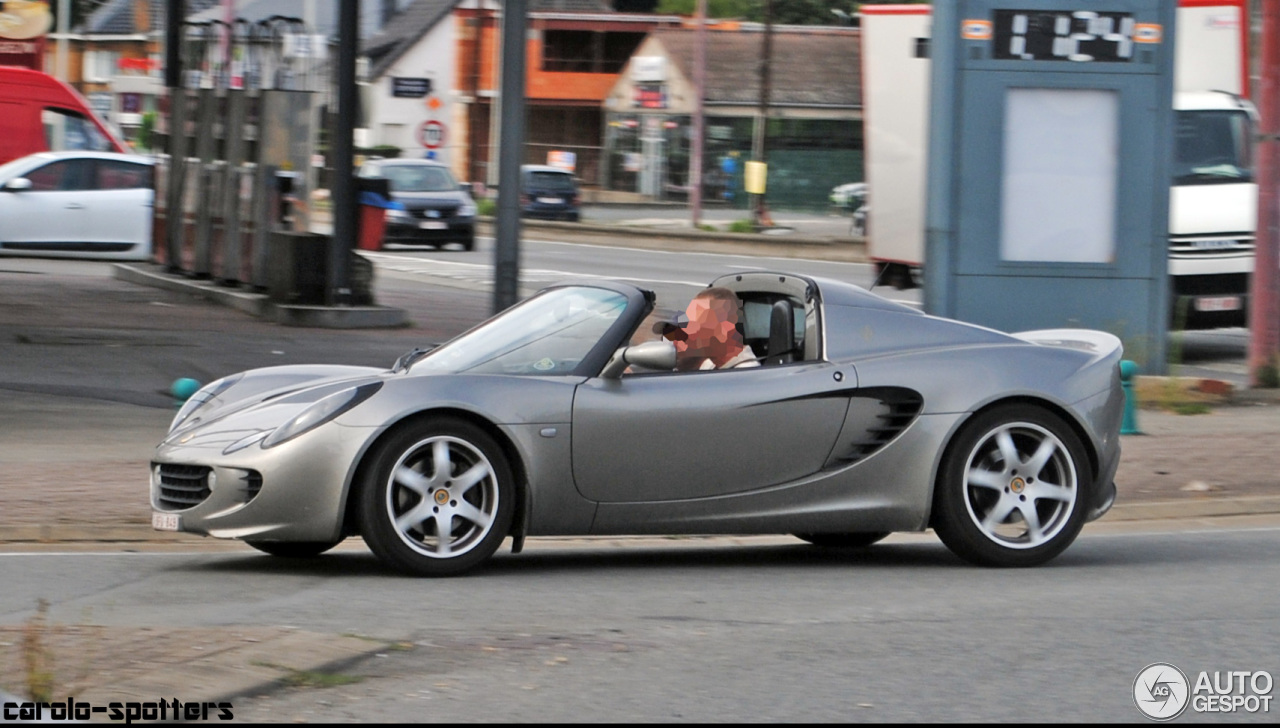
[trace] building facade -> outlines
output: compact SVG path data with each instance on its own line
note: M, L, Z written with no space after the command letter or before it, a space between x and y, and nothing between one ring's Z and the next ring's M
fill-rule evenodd
M860 35L858 29L815 26L775 26L772 30L767 115L761 112L765 28L752 24L724 23L708 29L704 91L703 199L744 207L748 202L743 192L743 164L752 158L755 137L763 126L765 159L768 164L768 198L774 206L825 208L832 186L863 179ZM693 82L697 32L688 27L656 29L637 50L605 99L605 156L600 183L606 189L639 193L655 200L686 200L689 191L692 127L698 93Z

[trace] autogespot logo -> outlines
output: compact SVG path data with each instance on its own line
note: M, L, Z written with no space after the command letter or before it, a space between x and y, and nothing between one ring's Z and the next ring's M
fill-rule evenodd
M1189 701L1190 684L1185 674L1177 667L1167 663L1154 663L1144 668L1136 677L1133 687L1133 695L1136 706L1146 717L1159 721L1166 721L1174 719L1183 713Z

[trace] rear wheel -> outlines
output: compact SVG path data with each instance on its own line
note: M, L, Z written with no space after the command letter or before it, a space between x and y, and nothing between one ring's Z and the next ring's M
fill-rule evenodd
M361 532L372 551L384 561L404 571L425 576L452 576L475 568L494 553L508 534L514 513L515 491L511 469L500 447L485 431L468 422L442 418L406 426L383 442L373 454L373 463L363 478L361 497Z
M947 451L935 490L935 530L943 542L961 558L978 565L1009 567L1034 566L1054 558L1072 543L1083 526L1092 485L1089 462L1078 435L1058 417L1036 406L1011 404L978 415L962 429Z
M314 558L331 549L341 542L281 542L259 541L245 541L249 546L275 557L299 559Z
M853 533L793 534L798 538L816 546L827 548L864 548L872 545L889 536L890 532L866 532L862 533Z

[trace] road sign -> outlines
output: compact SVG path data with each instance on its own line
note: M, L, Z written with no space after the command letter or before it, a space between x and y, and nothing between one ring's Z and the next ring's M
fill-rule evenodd
M435 120L428 120L419 127L418 137L421 144L428 149L437 149L441 147L446 137L446 127L442 122Z

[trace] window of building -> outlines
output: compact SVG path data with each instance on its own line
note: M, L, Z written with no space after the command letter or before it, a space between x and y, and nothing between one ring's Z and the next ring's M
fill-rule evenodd
M619 73L646 35L642 33L548 30L543 33L543 47L542 70L552 72Z
M99 50L91 50L84 53L83 72L84 81L92 83L104 83L110 81L117 73L117 66L120 55L117 51Z

